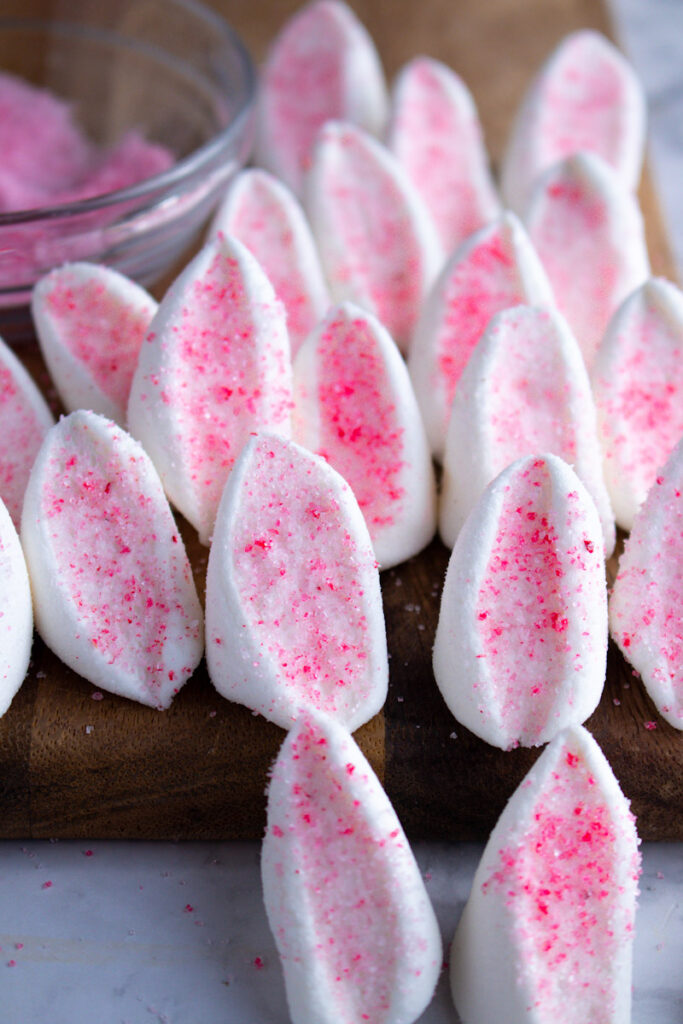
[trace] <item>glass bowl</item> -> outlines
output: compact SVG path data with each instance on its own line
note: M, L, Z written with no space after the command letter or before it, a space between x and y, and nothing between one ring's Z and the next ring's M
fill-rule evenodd
M18 212L0 213L0 333L9 341L30 333L28 304L33 283L53 267L74 259L107 263L148 287L164 276L192 243L232 177L247 160L252 142L255 72L249 54L231 27L219 15L190 0L4 0L0 6L0 69L48 90L71 104L75 119L89 139L104 148L112 146L131 130L171 150L176 162L168 169L134 185L91 198Z

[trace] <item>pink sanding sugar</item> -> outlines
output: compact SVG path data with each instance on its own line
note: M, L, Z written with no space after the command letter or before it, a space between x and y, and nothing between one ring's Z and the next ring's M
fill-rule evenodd
M616 998L612 975L603 966L618 958L633 929L634 901L624 897L624 891L634 889L640 870L640 858L634 842L630 861L622 863L623 836L632 830L632 822L611 808L582 754L564 745L555 767L533 808L529 826L519 841L500 850L497 866L482 887L485 893L490 887L506 893L506 904L514 915L517 938L523 954L523 970L535 976L537 994L534 1019L542 1022L564 1019L563 1006L570 990L575 1019L601 1024L614 1020L613 1009Z
M129 132L111 149L100 149L88 139L76 123L70 104L50 93L6 73L0 73L0 152L2 156L0 175L0 213L14 212L84 199L130 186L169 168L175 160L165 147L148 142L136 131Z
M319 345L320 360L319 399L321 408L319 452L349 483L363 512L372 537L380 527L390 525L405 496L402 484L404 432L398 421L398 414L385 380L386 372L379 348L372 335L372 329L366 320L340 316L326 326Z

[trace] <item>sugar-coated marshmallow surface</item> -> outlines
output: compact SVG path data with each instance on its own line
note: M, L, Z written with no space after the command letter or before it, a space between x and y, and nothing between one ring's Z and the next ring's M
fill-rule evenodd
M45 435L55 421L40 391L22 364L7 345L0 338L0 497L6 506L16 528L20 526L24 495L32 465Z
M31 306L33 319L43 356L67 412L85 408L101 414L124 426L129 393L141 346L151 321L158 307L156 301L141 287L112 268L83 262L63 265L42 278L34 287Z
M578 725L561 733L546 749L510 799L488 841L474 879L472 891L456 931L450 958L451 985L456 1006L466 1024L556 1024L630 1024L632 947L640 858L634 819L608 763L592 736Z
M28 668L33 636L33 615L29 580L23 553L17 532L5 504L0 498L0 717L6 712L12 700L25 678Z
M593 153L579 153L556 164L540 177L532 191L525 217L527 229L550 280L558 307L566 317L577 339L590 372L596 351L612 315L627 295L646 280L650 273L642 217L636 200L606 163Z
M129 401L128 416L131 433L142 443L156 466L170 500L197 529L202 543L209 544L220 498L228 475L247 438L256 430L265 429L289 435L291 411L291 365L284 307L254 256L235 238L220 236L195 257L164 297L142 346Z
M317 0L305 6L290 18L272 44L262 75L258 114L256 152L257 162L278 176L296 193L301 193L310 164L314 141L318 131L326 121L333 119L349 121L379 136L386 119L388 101L382 68L372 39L349 6L336 0Z
M578 346L564 318L556 311L520 306L507 309L493 317L473 352L456 386L446 442L440 511L440 532L445 544L452 547L461 525L488 483L518 457L543 451L551 452L571 465L595 501L601 519L606 558L612 553L615 541L614 519L603 476L602 453L598 439L595 409L588 375Z
M472 97L462 80L446 65L427 57L416 57L399 72L393 91L388 144L422 197L433 219L445 253L449 253L467 237L493 219L500 211L500 204L491 176L480 123Z
M474 348L492 316L504 309L524 303L545 307L553 305L552 292L544 271L521 223L514 214L505 213L465 241L450 258L424 303L409 352L408 366L434 455L441 460L443 456L451 407L458 381Z
M683 577L683 442L681 439L665 465L660 470L642 507L636 516L619 565L619 570L610 601L610 631L625 657L640 674L647 690L662 716L678 729L683 729L683 616L681 598L681 581Z
M388 664L379 577L367 527L347 482L321 458L275 435L257 435L247 443L230 477L220 504L207 572L207 664L212 681L220 693L259 712L285 728L290 728L302 706L328 713L353 730L371 718L384 704L387 690Z
M333 308L300 350L294 363L294 398L293 439L326 459L350 484L367 524L381 569L403 562L426 546L434 535L436 523L436 491L430 451L406 366L389 334L374 316L348 302Z
M262 169L247 169L234 179L212 224L211 237L221 233L235 237L251 251L261 265L286 311L291 350L293 356L329 306L329 296L314 241L303 211L295 197L284 184Z
M268 819L262 854L262 875L266 908L283 966L290 1014L294 1024L412 1024L430 1001L442 966L442 948L437 922L416 863L395 812L365 757L343 727L318 714L304 714L288 735L274 765L268 795Z
M626 299L616 312L597 351L591 377L598 417L598 427L604 453L605 478L617 521L626 531L631 529L637 512L683 432L683 292L665 279L650 279Z
M47 434L30 475L22 518L22 542L30 575L37 629L48 646L71 668L100 687L155 707L166 708L200 661L203 651L202 613L185 550L154 467L140 445L114 423L91 412L77 411L59 421Z
M311 171L307 182L306 205L332 295L337 301L352 300L377 315L403 352L407 349L423 299L439 270L443 255L433 222L419 195L395 157L371 136L350 124L337 121L327 123L317 136Z
M634 190L638 183L643 156L645 129L645 101L642 88L633 70L618 50L601 34L587 29L566 36L534 80L520 108L503 161L502 186L506 202L514 209L522 211L537 177L555 163L579 151L595 153L610 165L626 189Z
M496 478L479 499L460 533L450 559L442 596L433 657L435 679L454 717L488 742L504 749L544 744L566 726L583 722L598 705L605 678L607 642L607 601L600 522L592 500L572 469L554 455L521 458Z

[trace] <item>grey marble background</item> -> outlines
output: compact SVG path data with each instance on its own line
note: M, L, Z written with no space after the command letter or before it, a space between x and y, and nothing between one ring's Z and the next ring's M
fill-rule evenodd
M288 1019L279 964L261 902L257 844L79 843L0 843L0 1024L272 1024L287 1024ZM610 0L620 38L645 83L650 107L650 149L654 172L680 273L683 259L683 0ZM683 1020L683 844L646 844L637 926L634 977L633 1024L681 1024ZM446 944L450 942L482 848L474 844L422 845L415 850L438 914ZM444 977L434 1001L420 1021L424 1024L458 1024Z

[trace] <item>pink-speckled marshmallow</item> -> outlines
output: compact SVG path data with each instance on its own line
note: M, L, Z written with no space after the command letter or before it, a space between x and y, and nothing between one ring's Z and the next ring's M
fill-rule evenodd
M235 237L251 251L262 267L286 310L288 331L293 355L324 314L330 303L328 291L311 231L300 204L288 188L267 172L259 169L247 169L234 179L214 219L210 234L211 239L220 233Z
M588 376L579 348L564 318L557 311L518 306L499 313L491 321L472 354L456 387L446 443L440 507L440 532L445 544L452 547L460 528L486 486L508 465L524 455L545 451L554 453L572 466L594 500L600 516L606 557L612 553L615 541L614 519L603 476L602 454L598 439L595 409Z
M579 725L558 735L536 762L508 802L487 843L451 947L450 975L453 998L461 1018L469 1024L557 1024L629 1024L631 1017L631 986L634 928L640 866L639 841L630 808L605 757L592 736Z
M317 0L306 5L289 19L271 46L262 74L257 123L256 161L281 179L297 194L301 193L306 173L310 167L313 145L318 130L329 119L349 121L376 135L383 131L387 116L388 98L382 67L373 41L350 7L337 0Z
M0 497L5 504L16 528L20 526L24 494L32 466L46 433L54 423L54 419L42 394L23 365L7 345L0 338Z
M567 726L584 722L599 703L605 679L607 643L607 600L601 527L594 503L573 470L558 457L549 454L518 459L488 486L462 528L448 564L433 652L434 677L454 717L487 742L503 749L544 744Z
M33 635L33 617L31 595L28 575L22 548L14 525L4 502L0 500L0 716L4 715L26 676L30 658Z
M155 468L141 446L115 423L89 411L77 411L62 419L47 434L31 473L24 504L21 535L30 577L37 629L45 642L69 667L99 687L157 708L166 708L200 662L203 651L202 613L185 550Z
M451 406L458 381L473 350L492 316L506 308L520 304L548 307L553 305L552 291L544 271L522 224L514 214L505 213L465 241L450 258L424 304L409 352L408 366L433 453L438 460L443 459Z
M540 174L559 161L579 151L595 153L610 165L626 189L634 190L638 183L643 158L646 113L644 93L635 72L619 51L601 34L589 29L569 34L554 52L534 80L519 110L503 160L502 189L506 201L511 208L522 211L535 181Z
M627 190L611 168L598 156L588 153L579 153L551 167L535 184L525 215L527 229L550 280L558 307L567 319L579 344L587 367L591 370L596 351L612 315L628 294L647 279L650 273L642 216L636 198Z
M442 965L442 946L437 921L417 865L398 818L369 763L344 727L319 714L305 713L288 735L274 765L269 787L267 828L262 850L262 877L266 910L284 970L288 1007L293 1024L413 1024L431 1000Z
M219 509L207 572L206 628L207 662L212 682L223 696L246 705L285 728L291 728L302 706L331 714L352 731L378 713L387 696L388 666L384 620L376 561L365 522L349 485L321 458L282 438L264 433L249 440L230 475Z
M665 279L650 279L627 298L614 315L597 352L591 376L598 419L598 430L604 453L605 478L618 524L625 530L630 530L637 512L655 481L659 468L665 463L683 432L683 292Z
M661 715L674 727L683 730L683 618L681 598L681 581L683 577L683 438L658 474L645 502L637 514L620 563L610 602L610 632L626 658L640 674L644 685Z
M489 168L480 122L471 94L459 76L443 63L427 57L416 57L401 69L394 86L387 144L403 167L431 214L445 252L449 253L467 237L497 216L501 209Z
M294 397L293 436L296 441L325 458L350 484L365 518L380 568L384 569L404 561L424 548L433 537L436 526L436 489L430 450L408 372L396 345L379 320L349 302L333 308L301 349L294 362Z
M158 305L143 288L114 269L83 262L63 265L42 278L34 287L31 305L33 319L42 353L63 404L67 410L90 409L125 426L128 397L141 346Z
M354 301L376 315L388 330L402 351L406 352L424 297L441 267L443 252L433 222L422 200L395 157L374 138L351 124L337 121L326 123L317 137L312 168L307 182L306 206L333 298L337 301Z
M201 543L209 544L220 497L234 462L251 433L262 428L289 436L292 403L290 353L285 310L255 257L238 240L222 235L202 249L165 295L143 344L131 392L128 411L130 432L142 443L157 468L169 499L198 531Z

